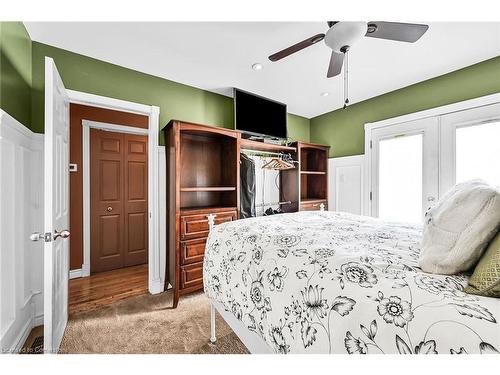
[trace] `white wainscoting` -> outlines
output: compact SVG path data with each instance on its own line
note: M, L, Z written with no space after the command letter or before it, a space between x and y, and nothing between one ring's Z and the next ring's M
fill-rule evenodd
M364 215L364 200L368 198L367 195L364 181L365 155L356 155L347 157L329 158L329 200L328 204L329 210L347 212L359 215Z
M5 112L0 109L0 347L3 352L15 352L20 350L32 327L43 324L43 242L30 242L29 236L33 231L43 231L43 135L34 133Z

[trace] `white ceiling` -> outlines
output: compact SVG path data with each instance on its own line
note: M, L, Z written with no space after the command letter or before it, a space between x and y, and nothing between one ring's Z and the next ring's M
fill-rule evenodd
M268 55L317 33L327 32L326 22L214 22L176 22L154 23L125 22L119 23L71 22L25 22L26 27L33 40L175 81L230 96L232 87L237 87L287 104L289 112L310 118L342 107L343 75L328 79L326 75L331 50L322 42L275 63L268 61ZM350 90L350 102L354 103L500 55L500 23L433 22L424 36L414 44L365 37L351 49L349 58ZM253 71L250 66L256 62L263 64L263 70ZM330 92L328 97L319 96L323 92Z

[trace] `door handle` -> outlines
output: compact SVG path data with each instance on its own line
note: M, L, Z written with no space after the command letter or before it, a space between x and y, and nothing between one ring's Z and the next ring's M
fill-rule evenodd
M38 242L36 241L42 240L46 242L50 242L51 240L51 233L45 233L33 232L29 237L31 241Z
M55 240L59 238L60 237L64 239L69 237L70 235L70 234L69 230L65 229L67 230L61 230L63 231L59 232L56 230L54 230L53 240Z
M106 210L108 211L106 212L110 212L114 209L110 206L108 206Z
M435 197L431 196L430 195L427 199L428 202L433 202L437 199Z

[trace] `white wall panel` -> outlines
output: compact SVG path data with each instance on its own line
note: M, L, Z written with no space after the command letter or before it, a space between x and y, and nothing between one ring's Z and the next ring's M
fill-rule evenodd
M358 155L349 157L333 158L329 158L329 200L328 205L330 210L346 212L359 215L363 215L363 202L365 197L364 174L364 166L365 160L364 155Z
M40 324L43 311L43 299L41 294L43 275L43 244L29 241L29 236L32 232L43 228L42 209L43 179L43 136L33 133L6 113L0 109L0 306L0 347L3 352L18 351L33 326Z

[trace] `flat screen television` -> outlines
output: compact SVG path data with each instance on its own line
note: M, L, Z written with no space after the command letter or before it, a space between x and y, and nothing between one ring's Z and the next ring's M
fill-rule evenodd
M248 134L256 136L263 136L286 139L287 137L287 109L286 104L281 103L237 89L234 90L235 129Z

